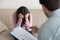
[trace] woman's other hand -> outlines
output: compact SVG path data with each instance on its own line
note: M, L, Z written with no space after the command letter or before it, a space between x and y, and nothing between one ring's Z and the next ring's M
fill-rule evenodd
M25 16L25 20L28 21L29 14L28 12Z

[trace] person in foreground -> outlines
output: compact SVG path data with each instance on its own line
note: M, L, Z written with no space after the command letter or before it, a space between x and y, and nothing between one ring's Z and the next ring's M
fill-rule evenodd
M38 40L60 40L60 0L39 0L39 1L42 6L44 12L48 18L48 20L40 27L38 36Z

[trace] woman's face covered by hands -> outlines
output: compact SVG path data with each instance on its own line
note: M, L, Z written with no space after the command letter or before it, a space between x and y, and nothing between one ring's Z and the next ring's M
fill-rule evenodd
M28 13L25 15L24 15L20 13L19 16L18 14L19 19L23 19L25 16L25 19L28 19L29 15L29 13Z

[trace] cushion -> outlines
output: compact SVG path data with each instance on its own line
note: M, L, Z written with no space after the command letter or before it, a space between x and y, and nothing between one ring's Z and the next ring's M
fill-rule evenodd
M0 33L6 30L8 30L8 29L0 20Z

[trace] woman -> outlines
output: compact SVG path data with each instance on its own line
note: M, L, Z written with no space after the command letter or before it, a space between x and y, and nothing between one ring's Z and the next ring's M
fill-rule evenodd
M32 15L29 11L25 6L20 6L22 7L19 7L14 15L14 23L15 27L18 27L19 26L26 30L30 33L32 34L32 28L31 30L32 24Z

